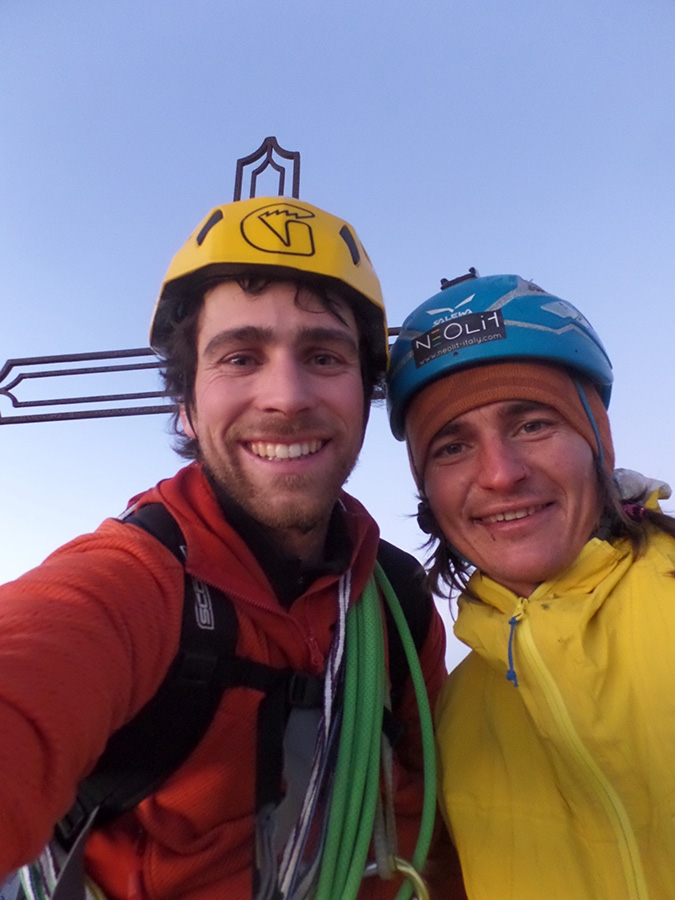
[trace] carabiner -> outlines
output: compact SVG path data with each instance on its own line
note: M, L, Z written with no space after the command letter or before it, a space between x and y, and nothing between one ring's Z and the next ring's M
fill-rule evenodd
M401 858L394 856L394 866L397 871L404 875L405 878L412 882L417 900L430 900L429 890L421 875L412 864Z
M413 884L415 900L430 900L429 890L421 875L413 865L402 858L395 856L391 856L390 859L393 870L400 873ZM364 872L364 877L381 876L376 862L371 862L366 865Z

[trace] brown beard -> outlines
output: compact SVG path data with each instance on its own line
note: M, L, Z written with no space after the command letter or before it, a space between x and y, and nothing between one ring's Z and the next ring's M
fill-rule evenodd
M218 487L233 500L258 523L274 532L294 531L303 535L327 524L342 487L354 467L356 459L348 467L346 463L341 470L335 473L332 490L325 490L320 486L321 493L325 495L325 502L307 508L305 504L299 506L288 500L281 507L274 503L266 502L257 491L251 488L245 479L239 481L234 477L235 473L219 464L211 465L203 460L202 464ZM271 480L270 494L275 494L275 488L287 494L307 488L308 478L303 475L280 475Z

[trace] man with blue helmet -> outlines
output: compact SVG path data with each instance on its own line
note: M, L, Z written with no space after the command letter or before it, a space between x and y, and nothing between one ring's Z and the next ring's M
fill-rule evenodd
M675 644L675 521L659 511L657 500L669 492L655 481L638 497L645 485L617 484L608 412L612 380L611 363L597 335L577 309L528 281L513 275L456 279L408 316L392 351L388 402L394 436L407 442L412 471L420 492L419 521L432 546L431 585L460 591L455 634L473 650L449 677L437 707L441 805L461 862L470 900L568 900L675 897L675 773L672 765L673 731L672 648Z

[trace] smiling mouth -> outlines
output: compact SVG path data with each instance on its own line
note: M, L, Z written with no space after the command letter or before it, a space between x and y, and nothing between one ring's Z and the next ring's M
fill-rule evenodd
M319 451L328 442L320 440L311 440L311 441L288 444L261 442L263 441L249 443L248 448L252 454L261 458L269 460L278 460L295 459L307 456L312 455Z
M477 520L485 524L493 524L512 521L526 518L545 508L549 504L540 504L516 510L499 513L489 516L482 517Z

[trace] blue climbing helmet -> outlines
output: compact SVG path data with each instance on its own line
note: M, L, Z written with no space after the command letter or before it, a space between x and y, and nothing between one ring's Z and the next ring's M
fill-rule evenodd
M481 364L502 362L516 359L554 363L582 373L594 384L605 406L609 405L613 378L611 362L598 336L586 318L570 303L515 275L476 276L472 269L469 275L442 284L442 290L417 307L406 319L392 348L388 377L387 402L392 433L399 440L405 440L405 415L408 404L416 394L433 381L462 368Z

